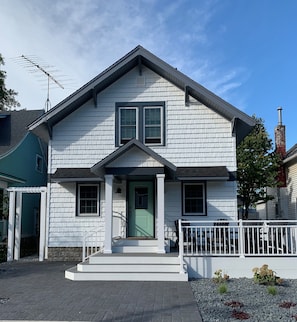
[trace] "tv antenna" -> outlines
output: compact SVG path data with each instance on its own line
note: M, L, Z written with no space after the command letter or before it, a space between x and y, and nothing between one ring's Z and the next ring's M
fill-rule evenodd
M34 58L23 55L19 56L18 58L24 61L24 67L29 68L32 73L38 71L38 70L45 74L47 78L47 97L45 105L45 111L47 112L51 107L51 105L49 97L50 87L50 83L51 81L57 85L61 88L64 89L64 88L58 80L56 80L52 74L52 71L48 71L45 69L50 67L51 66L43 67L35 61L34 62Z

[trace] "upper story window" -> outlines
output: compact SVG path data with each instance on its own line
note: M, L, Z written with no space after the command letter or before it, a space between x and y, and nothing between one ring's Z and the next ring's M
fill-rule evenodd
M203 183L183 183L183 215L189 216L192 215L206 215L206 207L205 188L205 184Z
M36 165L35 167L36 171L41 172L42 174L43 170L43 159L40 155L36 155Z
M150 102L148 103L116 103L116 145L118 146L126 143L131 139L135 138L147 145L165 145L165 132L164 128L165 120L164 122L165 114L165 102Z

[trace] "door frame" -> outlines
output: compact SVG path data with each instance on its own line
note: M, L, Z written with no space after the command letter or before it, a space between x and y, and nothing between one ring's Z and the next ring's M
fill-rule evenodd
M143 179L141 180L128 180L127 183L127 197L126 201L127 205L127 229L126 234L127 238L140 238L138 239L144 238L148 238L155 239L156 229L155 225L156 221L156 217L155 200L155 184L154 180L147 179ZM133 183L135 184L140 183L138 184L150 183L152 186L152 196L151 200L152 204L152 208L153 214L152 212L153 220L153 224L152 222L153 228L153 232L152 236L130 236L129 231L129 225L131 214L129 210L130 206L130 197L131 191L130 184ZM133 207L135 211L135 206L133 206Z

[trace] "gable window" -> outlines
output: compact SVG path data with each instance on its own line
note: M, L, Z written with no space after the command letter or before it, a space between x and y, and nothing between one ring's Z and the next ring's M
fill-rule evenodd
M165 121L165 102L145 102L143 103L116 103L116 145L118 146L122 145L135 138L147 145L164 145L165 139L165 131L164 127Z
M94 216L99 215L99 184L78 184L77 203L77 212L78 216Z
M203 183L183 183L183 215L189 216L190 215L206 215L206 209L205 204L206 206L205 193L205 184Z

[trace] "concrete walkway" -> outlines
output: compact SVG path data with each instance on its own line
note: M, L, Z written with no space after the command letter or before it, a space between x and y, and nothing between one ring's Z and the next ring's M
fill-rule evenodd
M110 282L106 281L90 282L74 282L64 278L64 270L76 264L67 262L51 262L21 261L0 264L0 320L52 321L120 321L125 322L140 321L147 322L151 321L198 322L202 321L189 283L185 282Z

